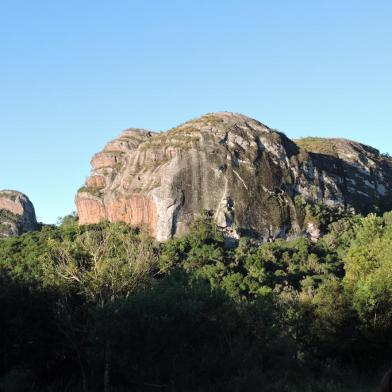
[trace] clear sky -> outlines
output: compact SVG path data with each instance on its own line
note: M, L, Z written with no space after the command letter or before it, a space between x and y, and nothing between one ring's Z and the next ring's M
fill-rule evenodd
M122 130L132 126L164 131L190 118L214 111L235 111L251 116L295 138L303 136L336 136L355 139L392 154L392 2L388 0L308 0L237 0L161 0L72 0L63 1L0 0L0 7L0 187L23 191L33 200L39 220L53 224L57 218L73 211L75 193L90 172L90 158Z

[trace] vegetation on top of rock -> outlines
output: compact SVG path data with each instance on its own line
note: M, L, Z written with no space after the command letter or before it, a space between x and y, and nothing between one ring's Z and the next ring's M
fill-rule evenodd
M337 157L336 145L335 147L334 139L330 139L318 137L306 137L304 138L298 139L295 141L299 147L307 151L308 152L312 152L324 154L333 156Z
M5 209L1 209L0 212L0 220L3 221L5 220L11 222L16 223L20 220L20 216L10 211Z
M99 196L101 195L102 191L102 187L92 186L81 186L83 187L79 188L78 192L81 193L85 192L98 197Z

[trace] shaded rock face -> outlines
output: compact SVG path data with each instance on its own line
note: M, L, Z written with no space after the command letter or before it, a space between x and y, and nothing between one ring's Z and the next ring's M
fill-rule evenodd
M115 221L124 221L134 225L145 225L159 241L187 232L190 223L203 209L212 211L217 224L228 238L238 239L241 235L252 236L263 240L301 235L308 232L310 237L317 237L318 229L315 222L303 219L296 203L298 197L306 203L318 203L334 208L350 209L363 212L368 210L379 200L387 196L392 184L392 160L370 147L349 140L309 138L293 141L255 120L242 115L224 112L208 114L163 133L155 133L139 129L126 130L116 139L108 143L105 148L92 159L92 173L76 196L76 203L81 224L94 223L104 220Z
M36 230L38 226L36 219L35 211L33 205L26 195L16 191L4 190L0 192L0 237L16 236L26 232Z

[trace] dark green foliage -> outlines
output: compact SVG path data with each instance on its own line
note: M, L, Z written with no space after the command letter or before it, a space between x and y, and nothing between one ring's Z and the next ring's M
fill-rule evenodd
M0 209L0 236L1 236L3 232L6 236L11 231L11 227L15 227L18 232L21 229L22 225L22 217L18 215L14 214L10 211L5 209Z
M376 212L380 212L383 213L392 210L392 192L387 192L385 195L380 198L376 206L376 210L379 210Z
M294 200L298 221L301 227L305 228L307 224L312 223L319 229L322 234L324 234L330 230L330 225L341 220L345 218L349 219L353 217L346 209L342 208L329 207L329 206L321 204L308 203L302 196L296 196Z
M7 221L16 223L20 220L20 216L17 215L12 213L11 211L4 209L0 209L0 221Z
M181 390L198 390L198 386L214 385L215 390L226 390L234 380L250 372L258 373L260 381L272 367L279 366L285 367L290 356L290 342L280 334L278 310L268 301L250 306L237 306L220 292L212 292L208 284L187 282L187 277L183 275L164 280L150 291L141 293L126 301L118 309L116 320L118 327L116 335L116 350L119 354L116 366L118 372L116 378L140 384L154 384L169 387L175 386ZM244 380L235 382L242 384Z
M391 259L392 249L392 214L364 217L349 215L338 221L316 207L311 212L327 233L316 242L303 238L290 241L279 240L258 246L250 239L242 238L235 249L225 247L224 239L208 212L203 212L188 235L157 245L142 232L123 224L103 224L78 227L76 216L68 216L59 221L59 226L44 226L40 231L0 240L0 286L1 334L0 387L7 391L97 391L105 390L120 391L273 391L280 392L373 390L366 387L383 368L391 353L392 313Z

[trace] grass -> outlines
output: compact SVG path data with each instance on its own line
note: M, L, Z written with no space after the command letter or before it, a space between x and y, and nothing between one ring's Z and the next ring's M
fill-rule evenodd
M190 149L193 143L199 142L199 136L192 136L186 133L188 129L179 130L175 129L168 133L164 133L156 136L147 140L139 146L139 150L143 151L147 150L151 148L162 149L163 145L169 147L185 149Z
M200 121L204 122L208 122L209 124L214 125L219 124L224 122L224 120L220 117L213 114L206 114L200 118Z
M334 141L330 139L325 138L313 137L307 137L301 139L295 140L296 144L302 149L308 152L312 152L326 155L337 156L336 147Z
M82 186L78 191L78 193L84 192L88 193L97 197L101 196L101 194L102 188L98 187L94 187Z

